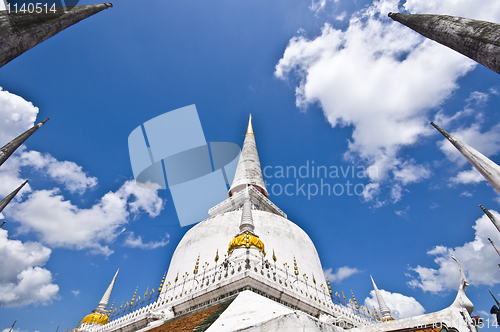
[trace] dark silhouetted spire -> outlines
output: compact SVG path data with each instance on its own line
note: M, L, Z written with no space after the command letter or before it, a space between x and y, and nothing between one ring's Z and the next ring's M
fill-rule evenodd
M3 146L0 150L0 166L11 156L14 151L39 128L50 118L47 118L38 124L29 129L8 143Z
M500 25L495 23L445 15L413 14L389 13L388 16L394 20L401 23L422 35L454 50L468 57L500 74Z
M70 26L107 8L112 7L112 4L100 4L96 5L88 5L69 7L55 7L55 13L44 7L41 13L28 13L16 12L0 11L0 67L4 65L18 56L42 42L60 32Z
M28 181L27 179L25 182L24 182L2 200L0 202L0 214L3 210L14 197L23 187Z
M483 211L488 217L492 222L499 232L500 232L500 223L490 211L485 208L481 205L479 205L480 207Z
M459 151L495 189L500 193L500 166L495 163L479 152L452 135L447 132L432 122L430 123L455 146Z

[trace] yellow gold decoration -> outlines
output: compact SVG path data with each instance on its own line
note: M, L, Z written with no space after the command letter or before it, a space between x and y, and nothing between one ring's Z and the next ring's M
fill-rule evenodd
M359 305L358 305L355 297L352 290L351 291L354 302L355 308L358 309L359 309Z
M235 249L240 248L252 248L257 249L265 255L264 243L256 236L249 233L250 232L246 232L232 239L230 243L229 242L228 254L231 254Z
M199 254L196 262L195 267L195 268L193 272L195 274L199 273L198 272L199 260L200 256Z
M251 115L250 113L249 122L246 135L254 135L251 121Z
M81 323L105 325L106 324L109 322L109 319L107 315L97 314L98 313L93 313L88 315L82 320L82 322Z
M217 263L219 259L218 250L217 248L217 250L216 255L214 259L215 262Z
M294 258L294 274L296 275L300 274L299 273L297 265L295 255Z

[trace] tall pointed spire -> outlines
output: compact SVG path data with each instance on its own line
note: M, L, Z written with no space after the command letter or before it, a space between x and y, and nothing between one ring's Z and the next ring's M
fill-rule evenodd
M489 218L495 226L500 233L500 223L492 213L481 205L479 205L483 211Z
M15 196L23 187L29 180L26 180L12 192L3 199L0 202L0 214L3 210Z
M370 277L372 281L374 289L377 299L379 306L380 312L382 315L382 320L386 321L387 320L394 320L391 315L390 310L386 304L384 300L371 275L370 276Z
M60 32L70 26L107 8L112 7L112 4L100 4L96 5L88 5L69 7L56 7L54 12L44 7L41 13L28 13L0 11L0 46L0 68L4 65L18 56L42 42Z
M97 308L93 310L94 313L105 314L106 314L106 308L109 302L109 301L114 285L119 269L118 269L115 274L112 280L102 298L99 303Z
M476 150L442 129L438 126L432 122L430 123L455 146L459 151L483 176L500 194L500 166L493 162L485 156Z
M251 121L251 114L242 150L231 187L228 194L230 198L234 194L244 189L247 185L251 185L268 198L268 193L265 187L261 168Z
M420 34L452 49L468 57L500 74L500 45L497 40L500 40L500 25L495 23L475 20L458 17L443 15L414 14L389 13L388 16L394 20L401 23Z
M37 130L47 121L50 119L48 118L29 129L12 140L1 148L0 149L0 166L8 159L13 152ZM1 50L0 53L1 55Z
M489 241L494 248L498 255L500 256L500 251L499 249L489 237L488 239Z
M248 186L246 189L245 197L240 225L239 227L240 233L241 234L245 232L249 232L251 234L255 235L254 232L255 227L254 226L252 214L251 209L251 204Z

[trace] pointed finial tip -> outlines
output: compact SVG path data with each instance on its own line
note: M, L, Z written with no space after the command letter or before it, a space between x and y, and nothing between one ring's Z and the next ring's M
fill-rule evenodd
M48 116L47 118L36 125L38 128L42 126L44 124L49 120Z
M438 125L433 122L430 122L430 124L436 128L439 132L449 140L450 140L454 139L452 135L451 135L446 131L438 126Z
M113 7L113 4L111 3L104 3L104 6L105 4L108 8Z
M250 113L249 120L246 136L247 135L254 135L252 125L252 117Z

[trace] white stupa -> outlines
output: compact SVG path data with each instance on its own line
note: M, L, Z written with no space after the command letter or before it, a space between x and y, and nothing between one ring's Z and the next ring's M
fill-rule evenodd
M211 217L201 222L189 230L184 236L174 252L160 298L167 303L171 303L176 308L175 313L188 311L197 306L203 306L212 301L217 301L245 290L251 290L292 308L301 310L308 314L315 316L325 315L333 318L341 316L341 312L345 311L346 325L355 326L362 324L362 319L353 315L349 317L346 309L333 304L329 294L321 263L314 245L308 235L299 227L288 219L285 213L270 201L264 183L250 117L245 139L233 182L229 191L229 198L209 210Z
M463 292L466 282L463 273L461 287L456 301L448 308L437 313L420 316L418 322L411 319L393 320L389 310L373 282L383 318L366 316L357 306L341 305L333 303L329 283L325 278L318 254L312 241L302 229L287 218L286 214L269 200L262 175L255 139L250 118L242 150L234 178L227 199L209 210L210 217L191 228L180 241L172 257L168 271L159 290L160 294L155 302L115 319L104 325L86 325L86 329L81 331L109 332L113 331L128 332L196 331L225 332L244 330L248 332L267 331L331 331L340 332L346 330L356 332L405 330L410 332L424 329L437 323L460 332L470 331L475 332L470 315L472 305Z

